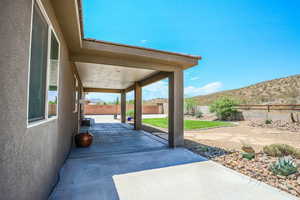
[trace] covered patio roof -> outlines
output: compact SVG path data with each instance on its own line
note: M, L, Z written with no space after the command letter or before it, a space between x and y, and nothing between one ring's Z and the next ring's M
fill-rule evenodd
M149 84L153 82L168 77L167 73L160 72L173 72L177 70L183 70L189 68L198 64L198 60L202 57L190 55L164 51L153 49L115 43L91 39L85 39L83 33L83 22L81 0L67 1L53 0L53 7L59 23L62 29L70 54L71 61L74 62L75 69L85 90L90 92L95 91L111 91L118 92L118 90L123 90L130 91L136 81L144 81L144 84Z

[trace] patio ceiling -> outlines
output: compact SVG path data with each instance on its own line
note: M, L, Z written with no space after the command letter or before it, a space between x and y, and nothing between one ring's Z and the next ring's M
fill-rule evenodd
M82 82L84 88L93 88L116 89L125 89L131 86L136 82L141 80L154 74L158 72L154 70L130 68L126 67L110 65L102 64L96 64L79 62L75 62L76 66Z

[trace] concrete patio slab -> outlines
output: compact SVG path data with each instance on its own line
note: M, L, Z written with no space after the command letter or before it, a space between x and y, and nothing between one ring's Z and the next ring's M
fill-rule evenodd
M154 200L152 199L161 200L165 199L180 200L186 199L191 200L198 200L202 199L207 200L273 200L296 200L297 198L285 192L283 192L264 183L257 181L232 170L212 161L207 161L203 162L198 162L190 164L181 165L126 174L116 175L113 178L120 199L125 200Z
M192 199L219 200L251 199L293 200L297 198L224 167L195 154L184 148L168 149L166 141L143 131L133 131L131 126L118 123L95 124L90 130L94 134L95 140L91 148L73 149L69 157L61 170L59 182L49 198L50 200L79 199L123 200L172 199Z

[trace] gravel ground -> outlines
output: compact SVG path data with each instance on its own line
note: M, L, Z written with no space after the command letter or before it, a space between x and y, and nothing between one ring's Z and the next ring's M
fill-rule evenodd
M300 133L300 123L298 122L294 123L290 122L282 121L281 120L273 121L269 124L266 124L265 121L252 120L254 121L250 121L248 125L251 127L271 128L280 130L284 130L294 132Z
M253 178L266 183L296 196L300 197L300 160L295 160L299 167L299 172L287 177L281 176L277 176L272 173L268 169L271 164L278 159L273 157L268 156L261 152L256 154L256 158L249 160L242 158L241 151L227 150L221 148L213 147L201 144L197 141L194 141L190 139L186 139L185 144L186 148L200 155L220 163L225 166Z

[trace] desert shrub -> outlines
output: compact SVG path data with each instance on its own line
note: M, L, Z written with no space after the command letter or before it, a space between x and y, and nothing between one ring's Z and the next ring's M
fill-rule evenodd
M134 115L134 110L128 110L126 113L126 114L128 117L132 117L133 119Z
M263 152L270 156L276 157L289 156L289 155L299 159L300 157L300 150L293 147L289 145L285 144L271 144L273 145L268 145L263 148Z
M272 124L272 120L267 119L266 121L265 119L265 124Z
M203 117L203 113L200 111L196 111L194 115L196 118L200 118Z
M253 153L244 153L243 152L242 157L248 160L251 160L255 158L255 154Z
M273 172L276 175L287 176L296 173L298 171L296 163L293 161L291 157L283 157L281 158L280 158L274 163L270 166L269 170Z
M245 152L242 153L242 157L246 159L251 160L255 158L255 151L253 147L249 144L243 144L241 149Z
M217 117L222 120L232 120L236 114L237 112L237 108L236 110L235 106L238 105L238 101L228 97L221 97L213 102L209 107L210 112L215 113L216 113Z

